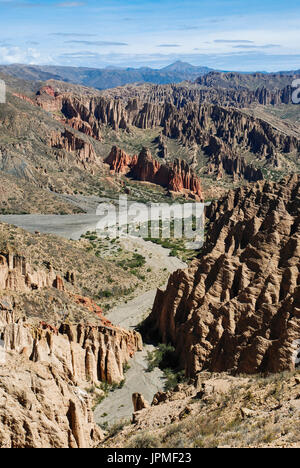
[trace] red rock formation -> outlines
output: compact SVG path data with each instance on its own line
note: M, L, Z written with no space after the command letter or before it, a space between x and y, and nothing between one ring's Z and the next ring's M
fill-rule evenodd
M92 299L88 297L84 297L79 295L75 295L74 297L76 303L83 306L96 315L101 319L102 325L108 326L112 326L111 322L103 316L103 311Z
M177 159L172 163L163 165L154 159L148 149L143 148L139 156L135 156L131 157L117 147L114 147L105 162L110 165L111 170L117 173L123 173L134 179L141 181L150 182L161 186L178 193L185 191L189 192L203 200L203 197L200 180L197 176L190 168L186 162Z
M38 96L45 94L54 98L55 96L56 98L56 93L54 89L50 86L43 86L37 93Z
M109 165L111 170L116 173L124 173L126 174L129 170L132 164L132 158L128 155L122 150L115 146L114 146L111 151L108 157L106 158L105 163Z

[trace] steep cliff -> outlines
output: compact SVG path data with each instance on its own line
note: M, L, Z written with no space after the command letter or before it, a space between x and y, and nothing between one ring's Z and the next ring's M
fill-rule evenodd
M52 268L51 264L49 264L47 269L38 269L36 270L27 262L25 257L11 253L2 253L0 256L0 290L5 290L23 292L45 288L53 287L59 290L64 290L64 281Z
M165 343L174 343L180 361L189 377L204 369L220 372L230 370L234 372L256 373L265 371L274 372L295 369L295 342L300 336L300 277L299 273L300 255L300 177L295 175L277 184L262 182L229 193L228 197L212 204L208 211L210 221L207 239L200 257L186 271L178 271L171 276L166 292L158 291L149 323Z
M45 363L33 363L23 356L19 356L14 352L6 352L6 362L0 366L0 448L96 448L103 438L102 431L94 422L90 398L86 392L74 384L64 373L59 371L56 367Z
M49 145L51 148L55 148L59 150L64 150L56 157L63 159L69 159L69 155L66 153L75 153L75 160L77 164L83 165L86 170L91 170L94 165L101 167L102 160L97 156L94 147L90 143L72 133L69 130L65 129L64 132L58 133L53 133L49 140Z
M142 343L140 335L135 332L130 332L113 326L76 325L62 324L58 329L41 322L40 327L36 327L20 320L15 321L14 312L0 311L1 316L0 327L0 334L4 342L6 351L13 351L26 356L33 362L46 362L55 366L69 378L79 385L87 384L89 382L96 385L104 381L111 383L118 383L124 379L124 366L136 352L142 350Z
M189 192L193 195L199 197L202 201L203 197L200 179L189 166L186 162L176 159L173 163L163 164L153 158L150 152L147 148L143 148L139 155L131 157L117 147L113 147L108 157L104 162L110 165L111 170L117 173L124 173L136 180L150 182L166 188L171 191L180 193L185 191Z
M134 90L120 91L120 95L112 92L101 96L77 96L70 93L47 96L45 101L37 98L38 104L44 108L49 109L49 98L58 113L64 116L65 123L80 122L89 122L90 127L100 129L109 125L115 130L122 129L130 132L131 126L143 129L163 128L163 135L159 143L160 154L165 158L167 149L163 136L175 139L185 146L197 145L210 157L210 170L220 177L225 173L251 181L263 180L263 173L244 158L244 154L256 155L263 163L267 162L272 167L278 167L278 155L300 154L300 139L282 130L262 119L254 117L239 109L221 106L228 104L227 100L214 100L213 96L200 96L207 91L182 86L182 88L148 87ZM277 99L269 96L272 92L267 89L260 89L252 93L260 94L256 101L266 104ZM238 107L250 105L253 99L237 99L230 104ZM287 100L293 88L288 92L281 91ZM249 94L249 90L242 89L238 92ZM224 93L237 92L223 88ZM74 127L81 131L80 124ZM209 88L209 93L214 92Z

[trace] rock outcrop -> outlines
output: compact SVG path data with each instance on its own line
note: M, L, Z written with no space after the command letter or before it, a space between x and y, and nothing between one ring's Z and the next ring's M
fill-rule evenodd
M104 162L109 165L111 170L115 173L125 174L129 172L130 168L134 165L134 159L118 147L114 146L111 151L108 157L106 158Z
M70 156L64 152L75 153L75 160L77 164L83 165L86 170L90 169L93 166L101 166L101 161L99 157L98 157L92 144L77 136L73 133L66 129L64 132L56 133L52 133L49 142L49 146L56 149L61 150L57 157L61 159L66 159Z
M203 196L201 186L201 182L198 177L186 162L177 159L172 163L162 164L154 159L148 149L143 148L139 155L131 157L117 147L113 147L109 156L105 161L114 172L126 174L136 180L148 182L156 184L166 188L171 191L179 193L186 191L192 194L202 200Z
M119 382L123 379L123 367L133 354L143 346L140 337L136 332L129 332L113 327L103 327L63 324L59 329L42 322L39 328L23 320L15 320L12 307L6 299L1 299L0 307L0 448L96 448L104 435L94 422L90 396L84 389L91 385L98 385L100 381Z
M103 381L110 383L120 383L124 378L124 366L136 352L142 350L142 341L140 335L135 332L131 332L112 326L76 325L62 324L57 330L53 327L43 323L37 328L19 319L15 321L13 312L0 311L0 336L4 343L6 351L14 351L19 354L26 355L31 361L39 363L44 362L54 366L67 375L69 379L79 385L90 383L96 385Z
M293 89L291 86L293 79L299 78L299 74L294 76L253 74L249 75L245 74L212 72L201 77L194 83L189 82L175 85L130 85L113 89L105 90L102 95L112 99L120 99L127 101L134 98L142 101L146 101L156 104L167 102L173 105L178 109L185 106L188 102L192 102L198 105L205 104L214 104L224 106L231 106L239 108L251 106L253 104L269 105L290 104L292 101L292 95Z
M55 366L45 363L35 363L28 360L26 356L11 352L6 352L5 363L0 365L0 448L96 448L103 438L102 431L94 422L90 398L86 391L77 386L67 377L65 373L58 370Z
M295 353L300 334L300 177L295 175L279 183L262 182L230 192L227 196L211 205L207 214L210 221L206 243L198 260L194 261L188 269L174 273L171 277L166 291L158 291L149 324L165 343L173 343L179 359L188 376L195 376L198 372L206 369L210 371L229 371L241 373L277 372L295 369Z
M23 292L45 288L53 287L59 290L64 290L64 280L55 272L50 264L49 264L47 269L41 270L34 270L32 266L27 262L26 258L17 254L9 253L0 253L0 290L5 290Z
M144 129L163 127L163 134L159 139L159 154L164 158L169 154L164 139L166 137L179 140L181 144L189 146L197 145L210 157L210 168L220 177L225 173L251 181L263 180L263 173L245 161L242 155L250 153L277 168L278 154L300 153L300 140L295 136L289 135L262 119L253 117L236 108L249 105L253 102L272 103L286 101L290 98L292 87L287 91L279 89L283 97L272 95L272 90L262 89L251 92L255 95L249 98L249 89L235 90L225 88L221 90L181 87L166 87L148 88L144 91L136 91L136 96L130 95L112 97L108 96L76 96L71 94L45 93L37 97L37 103L45 109L62 115L65 123L82 132L99 140L101 127L109 126L115 130L121 129L129 132L132 126ZM213 99L212 92L219 96L219 92L225 93L224 99ZM230 93L238 93L234 100L229 100ZM244 99L239 93L246 94ZM231 109L228 104L237 107Z

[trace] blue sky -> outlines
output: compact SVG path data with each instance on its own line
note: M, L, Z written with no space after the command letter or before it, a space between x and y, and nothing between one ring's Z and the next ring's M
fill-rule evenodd
M219 69L250 71L261 70L272 71L294 69L300 69L300 0L246 0L105 0L101 1L89 0L76 1L52 0L0 0L0 63L19 63L98 67L114 66L129 67L151 66L158 69L177 60L187 61L195 65L201 65Z

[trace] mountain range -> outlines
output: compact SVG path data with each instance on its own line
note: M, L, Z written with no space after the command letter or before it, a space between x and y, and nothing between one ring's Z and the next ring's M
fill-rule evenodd
M154 69L147 67L143 67L138 69L132 68L113 68L109 67L104 69L77 67L24 65L20 64L4 65L0 65L0 72L19 78L36 81L53 79L82 85L92 87L98 89L106 89L133 83L144 83L163 84L178 83L187 80L194 80L200 76L209 73L212 69L201 66L195 66L179 61L161 69Z

